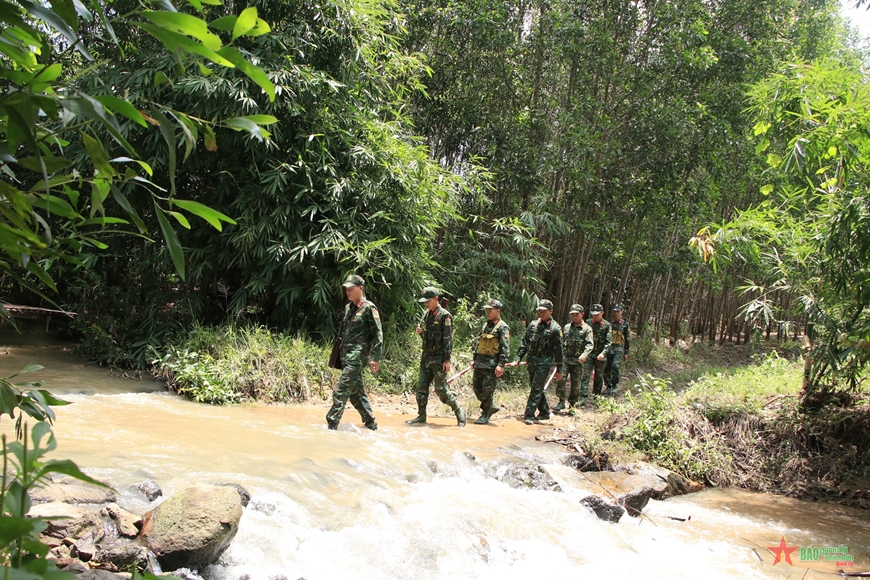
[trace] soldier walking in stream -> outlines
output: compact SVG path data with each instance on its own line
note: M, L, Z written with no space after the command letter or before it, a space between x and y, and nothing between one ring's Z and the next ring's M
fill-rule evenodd
M559 412L566 408L566 398L569 409L569 413L573 413L574 408L578 403L581 396L585 398L588 393L580 391L580 386L583 374L584 364L580 361L580 357L588 357L594 346L593 332L583 319L585 308L579 304L573 304L570 311L571 323L563 328L563 344L565 364L565 375L557 386L557 393L559 397L559 402L553 410ZM568 384L570 378L570 391Z
M497 381L504 373L504 368L507 363L510 349L510 329L500 316L502 304L499 300L491 299L485 305L487 320L483 327L479 338L474 350L472 364L474 369L473 378L473 388L475 395L480 402L481 415L474 423L480 425L487 424L489 420L499 409L493 399Z
M452 315L439 304L439 291L433 287L425 287L418 302L424 303L427 311L416 332L424 339L417 386L415 393L419 415L406 423L413 425L427 423L427 405L430 385L434 382L434 389L441 401L452 409L457 419L457 424L463 428L466 423L466 411L459 406L454 393L447 387L446 374L450 372L453 341Z
M612 342L604 371L604 379L606 387L605 395L617 395L620 378L621 363L629 358L630 336L629 323L623 319L623 308L622 304L616 304L612 310L611 330L612 336Z
M539 318L531 322L527 327L517 354L517 363L528 353L528 369L530 381L530 392L524 415L524 423L529 424L550 418L550 410L544 390L550 374L550 367L555 365L554 377L561 380L563 361L562 332L560 326L552 318L553 303L548 300L540 300L537 309ZM537 409L538 415L534 416Z
M581 397L585 403L588 392L590 377L594 369L593 396L601 395L602 390L605 361L611 345L612 338L610 324L603 317L603 307L599 304L594 304L591 308L592 320L590 325L593 335L593 348L589 355L580 355L580 361L584 363L584 375L581 387Z
M371 430L378 430L362 380L363 368L367 362L372 373L378 373L383 350L383 332L377 307L364 297L364 280L358 275L349 275L343 285L349 302L346 306L340 332L341 340L340 358L343 366L341 375L333 393L333 403L326 417L328 428L332 430L338 429L348 398L359 413L366 427Z

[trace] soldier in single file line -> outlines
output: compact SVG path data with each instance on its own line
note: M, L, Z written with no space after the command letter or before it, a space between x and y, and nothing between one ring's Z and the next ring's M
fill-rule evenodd
M367 362L372 374L379 371L384 342L381 321L377 307L364 297L364 279L357 275L349 275L343 285L348 301L344 313L340 334L342 338L340 356L343 368L333 394L333 403L326 417L328 429L337 430L348 399L359 413L365 426L372 431L377 430L377 424L364 388L362 377L364 367Z
M492 416L500 409L494 402L494 396L497 380L503 376L510 350L510 330L508 326L501 318L502 303L498 300L490 299L485 306L487 320L484 324L477 342L474 348L472 364L474 369L473 378L473 391L480 403L481 415L474 423L480 425L487 424Z
M537 309L538 318L528 325L517 353L517 364L528 353L528 370L530 382L530 392L524 415L524 423L529 424L550 418L550 409L546 398L545 387L550 374L551 367L555 365L554 379L559 380L562 376L563 358L562 331L558 323L552 319L553 303L549 300L540 300Z
M580 355L580 361L584 363L584 375L581 387L581 396L585 402L589 387L590 378L594 370L593 397L602 394L603 377L607 354L609 353L612 339L610 324L603 317L603 308L601 304L593 304L590 310L593 318L589 324L592 330L593 338L593 348L589 355Z
M569 413L573 415L581 397L585 400L588 394L588 385L584 391L580 388L584 370L584 364L581 359L585 360L593 350L594 342L592 329L586 323L583 318L585 309L581 304L573 304L570 311L571 322L563 328L563 344L565 364L565 375L557 386L557 394L560 400L553 411L558 412L566 408L566 399Z
M453 332L452 315L439 304L439 289L430 286L423 289L421 297L417 300L425 305L426 313L415 331L422 337L423 343L418 379L415 395L418 409L417 417L406 422L412 425L427 423L427 406L430 385L434 384L434 389L440 400L452 409L461 428L466 425L466 412L458 403L454 393L449 388L446 381L446 374L450 372L453 343Z
M604 379L606 388L604 395L617 395L622 361L628 361L630 343L630 334L629 323L623 317L624 308L620 303L612 307L612 319L610 323L611 328L612 340L604 371Z

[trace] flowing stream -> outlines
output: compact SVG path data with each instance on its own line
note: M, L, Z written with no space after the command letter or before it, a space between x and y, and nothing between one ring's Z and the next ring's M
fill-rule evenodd
M414 428L403 425L408 416L375 411L381 429L374 433L360 427L358 414L349 406L338 432L327 431L324 418L326 406L256 406L216 407L193 403L165 392L159 382L113 377L106 368L90 366L56 346L0 346L0 376L7 376L33 361L47 368L14 380L44 380L47 388L74 403L57 409L55 458L70 458L91 475L115 486L122 506L140 514L153 507L129 487L145 480L156 480L167 496L196 483L236 482L252 494L234 542L218 563L201 572L209 580L289 578L294 579L563 578L830 578L841 568L853 573L870 569L870 531L864 511L733 490L712 490L660 502L652 501L641 519L624 516L618 525L602 522L580 505L570 488L559 492L516 489L487 475L494 464L530 453L556 464L564 455L562 448L533 441L545 429L503 417L493 425L457 428L452 420L438 418L430 426ZM790 554L792 562L775 563L771 548L779 545L783 537L789 547L846 547L855 564L848 569L831 562L801 562L798 550ZM12 422L4 416L0 426L8 434Z

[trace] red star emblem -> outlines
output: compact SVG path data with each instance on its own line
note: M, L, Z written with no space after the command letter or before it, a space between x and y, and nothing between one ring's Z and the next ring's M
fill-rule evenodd
M788 547L783 536L779 545L774 547L767 547L775 556L774 565L778 563L784 558L785 561L791 565L793 565L791 558L791 553L798 550L798 547Z

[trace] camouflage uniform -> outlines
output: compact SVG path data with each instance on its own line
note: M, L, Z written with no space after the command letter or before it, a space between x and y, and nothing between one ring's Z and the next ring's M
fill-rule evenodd
M510 329L504 321L499 319L498 322L487 321L484 325L473 353L474 368L473 381L473 391L480 402L481 416L475 423L480 424L486 424L491 416L500 409L494 404L493 397L497 381L495 370L498 366L505 367L509 356L510 346ZM497 304L496 308L501 309L501 303L491 300L489 304Z
M578 402L581 395L580 386L583 376L584 364L579 362L579 357L585 353L588 357L594 348L593 330L582 320L578 326L572 322L565 327L563 341L566 373L557 389L560 400L558 410L564 407L568 381L570 377L570 391L567 395L568 406L575 406ZM582 396L587 396L588 392L583 390Z
M537 419L544 420L550 418L550 409L546 399L544 388L551 371L551 366L555 364L557 370L562 370L563 362L562 333L561 328L555 320L549 319L546 323L537 318L528 325L517 354L518 363L528 352L528 370L530 381L530 393L524 415L524 419L528 421L535 419L535 410L539 411ZM550 304L547 308L552 309L552 303L548 301L541 301L541 305Z
M365 392L362 377L363 369L368 359L380 362L383 349L383 334L378 309L371 301L364 299L358 304L346 304L342 327L341 359L343 366L341 375L333 393L333 404L326 417L329 429L336 429L341 419L348 399L357 410L366 426L370 428L377 427L368 398Z
M446 380L446 374L443 368L443 362L450 362L453 346L453 337L452 314L439 305L434 312L428 309L421 323L423 346L417 385L415 393L418 410L418 417L408 423L425 423L427 415L427 406L430 386L434 381L434 389L440 400L454 411L460 426L464 426L465 422L464 411L459 405L454 394L448 387ZM423 302L431 292L437 297L434 289L426 288L424 292Z
M614 394L617 392L620 379L621 364L629 351L630 343L630 336L629 323L623 318L620 322L611 321L612 343L607 358L603 376L607 388L604 394ZM621 312L622 307L618 304L617 307Z
M612 338L610 325L608 321L603 319L599 322L589 322L592 331L594 344L591 352L588 356L584 364L584 374L582 382L580 396L584 397L588 396L590 378L594 368L593 395L601 395L604 375L605 360L598 361L597 357L603 352L605 353L605 358L610 349ZM600 305L594 305L591 311L596 313L596 307L600 309Z

